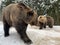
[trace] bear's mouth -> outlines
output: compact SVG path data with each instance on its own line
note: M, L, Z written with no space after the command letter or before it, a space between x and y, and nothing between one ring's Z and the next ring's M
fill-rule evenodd
M29 25L32 21L32 18L26 18L25 23L26 21Z

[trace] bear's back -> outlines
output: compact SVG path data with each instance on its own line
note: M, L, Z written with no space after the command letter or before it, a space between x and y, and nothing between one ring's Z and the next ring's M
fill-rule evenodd
M13 20L13 22L17 19L17 15L19 15L19 11L20 11L18 7L16 6L19 4L15 3L17 4L11 4L5 7L2 12L3 18L5 18L5 19L8 23L9 24L13 23L12 22Z

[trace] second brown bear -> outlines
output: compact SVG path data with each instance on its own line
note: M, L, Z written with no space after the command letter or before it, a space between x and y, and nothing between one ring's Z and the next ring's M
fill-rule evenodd
M41 15L38 17L38 21L40 28L40 29L45 28L46 28L46 26L47 24L49 28L53 28L54 22L54 21L53 17L49 16L45 16Z

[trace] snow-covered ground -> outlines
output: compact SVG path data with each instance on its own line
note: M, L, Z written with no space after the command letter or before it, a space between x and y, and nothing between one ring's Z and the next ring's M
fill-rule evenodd
M27 28L27 34L32 41L33 43L32 45L60 45L60 26L55 26L51 29L47 27L46 29L39 30L39 27L36 27L36 26L30 26L29 24ZM7 37L4 37L3 24L2 22L0 22L0 45L27 45L20 38L15 29L12 27L12 28L10 28L10 36ZM48 38L48 41L47 41ZM35 44L34 44L35 43Z
M11 28L10 31L10 36L6 37L4 37L3 24L4 23L0 22L0 45L27 45L23 43L25 42L22 41L17 33L14 28Z
M28 24L27 33L27 34L32 41L34 43L31 45L60 45L60 26L55 26L52 28L46 27L48 28L40 30L39 27L33 26L32 27L29 25Z

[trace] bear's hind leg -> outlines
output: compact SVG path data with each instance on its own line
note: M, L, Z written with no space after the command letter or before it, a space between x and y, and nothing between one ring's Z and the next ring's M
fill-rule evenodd
M53 26L51 25L47 25L50 27L48 28L53 28Z
M48 24L49 28L53 28L53 24L51 22L49 23Z
M5 37L9 36L9 31L10 25L6 22L5 18L3 18L3 22L4 28L4 35Z
M4 35L5 37L9 36L9 30L10 26L6 23L4 25Z

